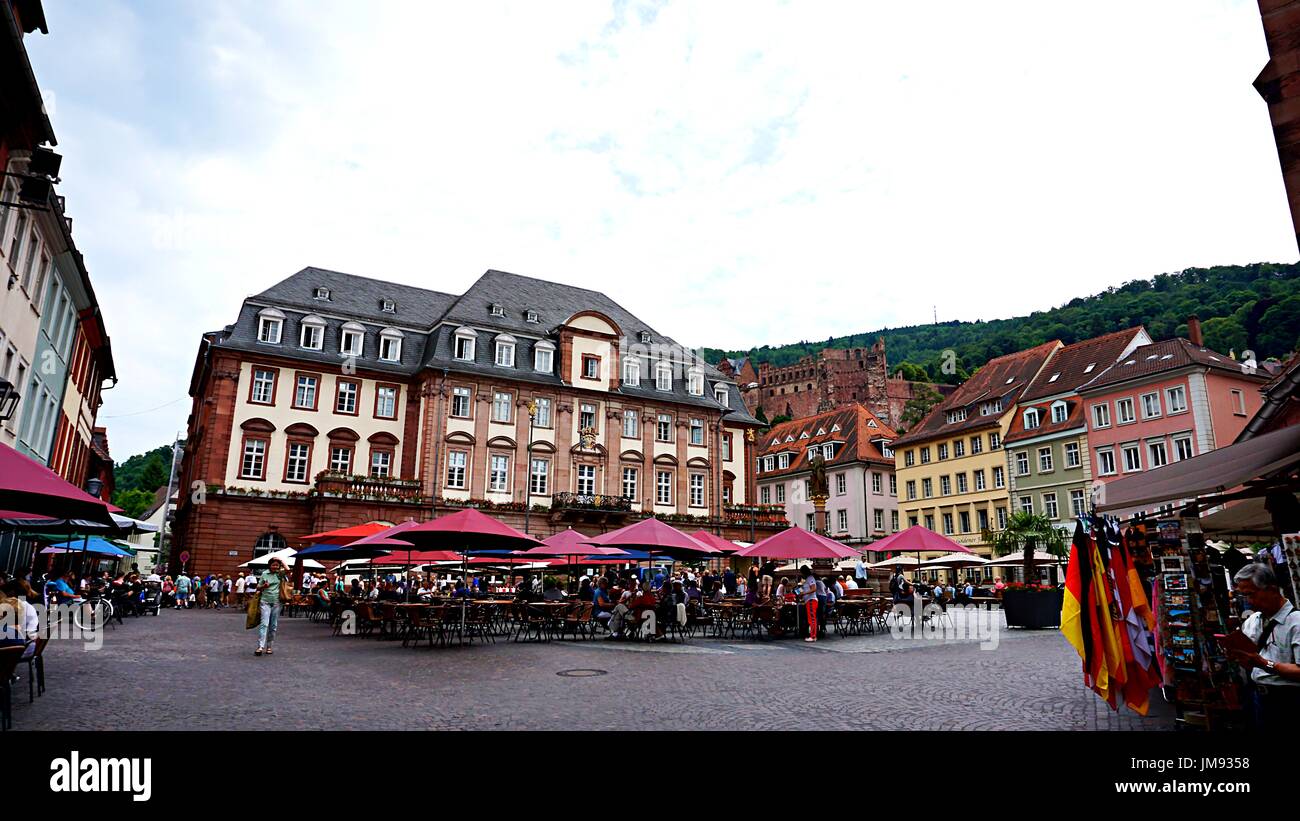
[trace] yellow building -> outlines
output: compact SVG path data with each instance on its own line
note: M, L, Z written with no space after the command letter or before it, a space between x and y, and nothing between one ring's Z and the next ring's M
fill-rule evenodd
M1019 397L1061 343L1055 340L1030 349L991 360L909 431L893 442L899 495L898 504L902 527L919 524L946 536L987 558L992 556L991 549L981 532L1003 528L1010 513L1006 456L1001 448Z

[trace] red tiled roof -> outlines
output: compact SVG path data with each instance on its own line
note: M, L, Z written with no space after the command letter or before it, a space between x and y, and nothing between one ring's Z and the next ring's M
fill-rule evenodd
M896 447L997 424L1003 413L981 416L978 407L979 403L1001 399L1004 412L1012 407L1051 354L1062 346L1058 339L1035 347L990 360L906 434L892 444ZM966 419L950 423L946 420L948 411L963 408L968 410Z
M1247 374L1242 371L1239 363L1227 356L1181 338L1175 338L1139 347L1122 360L1115 363L1079 388L1080 392L1092 391L1134 379L1162 374L1191 366L1205 367L1265 381L1267 374Z
M1076 396L1068 399L1033 403L1027 403L1022 399L1010 423L1007 433L1003 438L1004 446L1020 441L1080 427L1084 424L1083 402ZM1040 410L1040 423L1037 428L1024 429L1024 411L1035 407ZM1051 408L1057 401L1065 401L1067 408L1067 418L1062 422L1056 423L1052 422Z
M1115 362L1137 335L1145 331L1139 326L1084 340L1065 346L1055 352L1020 399L1022 403L1048 396L1073 392Z
M833 458L826 463L828 468L859 461L876 462L892 466L894 459L885 457L877 444L871 440L883 439L892 440L897 434L860 403L854 403L819 414L778 424L765 434L757 434L759 456L792 452L789 468L760 473L760 478L796 473L809 470L808 447L833 442L843 443L835 451Z

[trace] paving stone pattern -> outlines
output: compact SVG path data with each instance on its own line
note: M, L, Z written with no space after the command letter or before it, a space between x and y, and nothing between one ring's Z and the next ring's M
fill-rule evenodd
M47 651L47 693L28 705L26 681L15 687L14 729L449 729L925 729L930 730L1169 729L1173 722L1167 705L1156 703L1152 717L1111 713L1081 682L1077 657L1056 631L1003 631L998 649L986 651L973 641L898 641L886 635L826 639L814 645L793 640L695 639L687 644L630 644L602 641L535 644L509 642L430 650L358 637L332 637L327 624L284 618L273 657L254 657L255 631L244 631L242 611L176 611L129 620L107 633L102 649L86 653L79 644L53 641ZM601 670L605 675L558 676L569 670Z

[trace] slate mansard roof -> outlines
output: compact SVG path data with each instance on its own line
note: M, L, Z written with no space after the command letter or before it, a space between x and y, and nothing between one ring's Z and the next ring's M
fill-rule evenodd
M461 296L309 266L245 301L236 322L214 336L214 346L270 356L285 356L311 363L338 365L343 323L356 321L366 329L363 351L356 364L362 369L408 378L428 369L486 376L504 376L519 381L562 386L564 381L554 372L539 372L533 369L535 345L544 339L558 346L558 328L579 311L598 311L614 322L634 351L644 332L650 334L650 344L685 352L673 339L664 336L601 292L494 270L487 271ZM643 357L640 387L621 386L618 395L719 409L714 393L715 385L727 386L728 422L758 424L745 407L735 383L711 365L695 358L706 384L704 397L687 392L683 369L676 369L672 392L655 390L653 362ZM269 307L285 314L280 345L258 342L258 314ZM321 317L325 323L322 350L303 349L299 344L303 319L311 314ZM503 333L516 337L515 367L505 368L495 365L492 339ZM454 334L460 327L472 327L478 341L473 362L454 358ZM389 327L402 333L400 363L379 360L380 332ZM318 288L329 289L329 300L315 298ZM502 316L493 315L494 304L502 307ZM385 301L392 302L393 312L383 311Z

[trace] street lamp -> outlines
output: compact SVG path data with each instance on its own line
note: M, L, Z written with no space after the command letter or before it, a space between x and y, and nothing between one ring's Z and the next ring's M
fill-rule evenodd
M535 398L528 401L527 410L529 421L528 442L526 447L527 461L525 473L525 506L524 531L526 535L531 535L529 530L531 506L531 473L532 469L531 450L533 441L534 425L538 406Z

